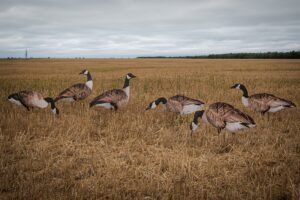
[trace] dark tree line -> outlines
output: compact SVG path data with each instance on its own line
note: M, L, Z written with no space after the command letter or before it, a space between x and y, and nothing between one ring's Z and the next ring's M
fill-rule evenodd
M300 51L292 51L288 52L273 52L253 53L236 53L216 54L205 55L195 56L169 56L171 57L166 56L162 56L142 57L137 57L140 58L178 58L197 59L300 59Z

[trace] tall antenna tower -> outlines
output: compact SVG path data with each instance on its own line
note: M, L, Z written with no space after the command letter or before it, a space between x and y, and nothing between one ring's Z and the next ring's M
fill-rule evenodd
M25 55L25 59L29 58L28 57L28 52L26 48Z

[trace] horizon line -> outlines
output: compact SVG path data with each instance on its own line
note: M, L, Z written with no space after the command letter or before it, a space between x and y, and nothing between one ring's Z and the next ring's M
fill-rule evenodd
M292 50L288 51L274 51L254 52L239 52L219 53L202 54L186 55L149 55L129 56L113 56L101 57L77 56L68 56L64 57L56 56L44 56L32 57L34 56L25 57L17 56L19 57L10 56L0 57L0 59L126 59L145 58L197 58L195 57L203 58L207 58L210 56L232 55L243 54L256 54L285 53L285 54L290 53L299 53L300 51L300 50Z

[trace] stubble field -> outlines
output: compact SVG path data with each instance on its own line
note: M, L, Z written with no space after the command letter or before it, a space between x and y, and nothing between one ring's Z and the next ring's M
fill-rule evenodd
M0 60L0 199L226 199L300 199L300 194L300 69L300 60L208 60L186 59L36 59L32 60ZM231 104L253 117L257 124L256 128L243 131L233 135L225 131L226 137L225 143L222 135L218 136L216 129L202 123L191 140L188 136L193 115L181 116L164 112L160 109L144 111L150 102L161 96L168 97L181 94L204 101L208 105L220 100ZM77 103L57 102L61 113L58 117L54 116L49 109L29 111L7 102L7 97L10 93L27 89L39 91L45 96L56 96L59 92L75 83L85 82L85 78L78 74L84 67L91 71L94 82L93 94L87 99ZM261 92L268 92L293 101L298 107L270 115L269 119L244 108L241 102L242 92L228 89L235 83L244 83L250 94ZM131 81L131 94L128 106L115 112L108 110L95 110L89 108L89 102L96 96L105 90L122 87L124 76L129 71L138 77Z

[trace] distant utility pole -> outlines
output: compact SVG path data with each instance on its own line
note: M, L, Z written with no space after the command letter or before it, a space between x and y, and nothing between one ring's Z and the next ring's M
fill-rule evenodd
M26 48L25 55L25 59L29 58L28 57L28 52Z

